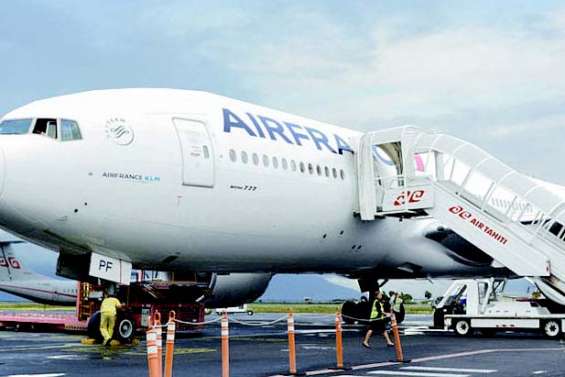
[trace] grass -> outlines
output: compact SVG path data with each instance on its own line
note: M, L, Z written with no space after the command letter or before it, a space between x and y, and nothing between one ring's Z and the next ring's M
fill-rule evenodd
M247 306L256 313L287 313L290 309L295 313L331 314L333 314L341 308L341 304L322 304L290 303L255 303ZM432 309L430 305L418 304L406 304L405 307L407 314L432 314Z
M313 303L309 304L303 303L255 303L247 306L256 313L288 313L289 309L296 313L327 314L333 314L341 308L341 304L331 304ZM66 311L73 312L76 308L65 306L54 306L29 303L0 302L0 310L9 311ZM422 304L405 304L407 314L431 314L432 310L430 305Z
M33 303L26 303L4 302L0 302L0 310L9 311L73 311L76 309L73 307L65 306L61 306L45 305Z

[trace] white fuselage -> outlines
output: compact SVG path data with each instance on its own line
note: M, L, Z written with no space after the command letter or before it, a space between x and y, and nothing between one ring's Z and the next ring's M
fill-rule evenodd
M202 92L159 89L128 89L90 92L38 101L7 114L3 119L69 119L78 122L82 136L80 140L63 141L31 133L12 135L0 135L0 226L34 242L65 252L79 254L93 251L133 262L134 267L168 270L218 271L323 272L353 273L365 270L378 270L391 275L405 264L416 265L420 276L472 275L481 271L454 261L439 244L422 236L438 225L433 219L362 221L353 216L357 198L354 152L360 133L235 100Z
M31 300L38 303L58 305L63 305L67 306L76 304L77 284L75 281L70 281L58 280L47 278L39 278L35 280L17 281L0 281L0 291Z

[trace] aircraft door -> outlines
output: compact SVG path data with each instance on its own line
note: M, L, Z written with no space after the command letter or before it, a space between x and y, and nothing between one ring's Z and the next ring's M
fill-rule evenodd
M183 185L190 186L209 187L213 187L215 182L214 169L214 163L212 143L205 123L200 121L178 118L174 118L173 120L179 139L181 149L183 170Z

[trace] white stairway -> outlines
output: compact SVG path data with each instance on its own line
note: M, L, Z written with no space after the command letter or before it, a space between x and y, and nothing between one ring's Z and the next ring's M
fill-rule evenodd
M384 216L432 216L489 255L498 263L513 271L517 275L531 278L548 298L565 305L565 195L555 188L517 172L476 146L454 137L413 127L403 127L367 133L360 140L357 157L359 207L355 210L365 222Z

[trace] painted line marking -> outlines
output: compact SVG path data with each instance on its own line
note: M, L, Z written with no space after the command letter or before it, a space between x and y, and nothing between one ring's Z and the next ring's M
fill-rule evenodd
M383 375L402 376L425 377L468 377L471 375L465 374L457 374L435 373L413 372L391 371L374 371L372 372L368 372L368 374L375 375Z
M547 348L518 348L514 349L510 348L502 349L490 349L457 353L440 355L427 357L418 358L411 361L413 363L448 359L455 358L478 355L502 352L504 353L521 352L528 352L559 351L564 352L565 348L561 347L558 348L554 347L549 347ZM399 365L401 363L395 362L381 362L383 363L364 364L351 367L351 370L357 370L372 369L382 367ZM319 370L305 372L306 375L312 375L319 374ZM359 377L352 375L348 376L344 375L340 375L339 377ZM439 376L448 377L444 373ZM376 372L368 372L372 374ZM398 372L394 372L398 374Z
M407 367L402 367L401 370L414 370L425 371L450 372L473 373L485 373L485 374L497 372L499 370L487 369L478 369L456 368L434 367L414 366Z
M381 363L377 363L361 365L351 367L352 370L359 370L375 368L381 367L398 365L400 363L394 362L383 362Z

